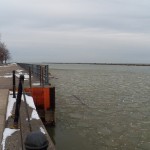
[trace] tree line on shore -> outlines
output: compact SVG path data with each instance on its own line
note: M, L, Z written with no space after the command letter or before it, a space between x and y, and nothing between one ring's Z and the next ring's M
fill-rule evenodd
M8 49L7 48L6 44L0 40L0 63L2 64L7 62L7 59L8 61L11 57L10 58L10 53Z

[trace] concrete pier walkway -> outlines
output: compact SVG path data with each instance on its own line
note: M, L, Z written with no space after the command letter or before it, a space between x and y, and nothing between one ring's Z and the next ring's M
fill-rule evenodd
M32 132L37 131L43 132L47 138L49 145L48 150L55 150L55 147L43 124L40 118L38 119L33 117L33 119L29 119L29 120L26 118L33 116L36 110L37 109L33 108L27 104L26 105L25 101L21 101L20 111L19 128L20 129L14 130L16 131L5 139L5 143L4 140L2 139L4 139L3 135L4 131L10 130L13 131L11 128L12 128L14 119L13 118L9 116L6 121L6 114L8 101L8 97L11 96L9 92L12 87L12 71L15 70L19 75L21 71L22 72L25 73L25 70L24 70L17 65L15 64L9 64L11 65L1 66L0 67L0 150L5 150L3 149L12 150L25 150L25 144L24 146L25 139L28 133ZM15 102L13 106L12 113L16 112L15 111ZM24 84L27 85L28 83L28 79L27 81L26 79ZM36 78L32 79L36 82L38 82L38 80ZM5 144L2 144L3 141ZM18 85L17 83L16 86Z

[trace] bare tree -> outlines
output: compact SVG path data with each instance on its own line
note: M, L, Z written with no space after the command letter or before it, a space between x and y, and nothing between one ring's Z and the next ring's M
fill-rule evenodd
M6 48L5 51L4 60L6 65L7 60L10 60L11 59L9 50Z
M11 59L10 58L10 53L8 49L6 48L6 44L1 42L0 40L0 61L2 65L5 61L6 64L7 60Z
M4 43L0 42L0 60L1 64L3 64L4 58L4 50L5 48Z

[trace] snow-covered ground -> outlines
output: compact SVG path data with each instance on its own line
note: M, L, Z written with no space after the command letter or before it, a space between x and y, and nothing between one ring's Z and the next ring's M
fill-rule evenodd
M29 74L24 72L23 70L17 69L15 73L15 75L18 79L20 76L20 75L24 75L24 80L29 80ZM2 76L0 76L0 78L12 78L13 77L12 72L8 73L4 73L6 74ZM37 83L32 83L33 86L39 86L40 84L40 82L35 82ZM4 66L6 65L2 66L0 66L1 67L7 67L11 65L13 64L11 64L9 65ZM31 77L33 77L32 75Z
M16 74L15 72L16 77L20 78L18 77L21 77L19 76L23 74L25 78L25 80L29 80L29 75L27 73L23 73L23 70L16 70ZM5 75L1 76L0 77L7 78L12 78L12 73L6 73Z

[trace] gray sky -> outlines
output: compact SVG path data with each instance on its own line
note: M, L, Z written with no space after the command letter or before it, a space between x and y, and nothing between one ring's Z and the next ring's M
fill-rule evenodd
M91 62L121 63L150 63L150 0L2 0L0 3L0 26L1 40L7 44L7 48L10 50L13 60L11 61L24 62L83 62L81 63Z

